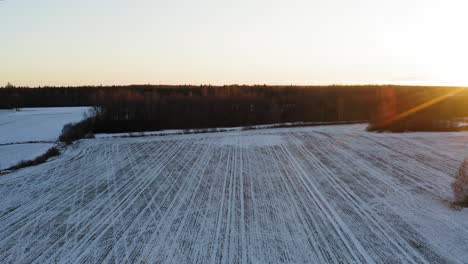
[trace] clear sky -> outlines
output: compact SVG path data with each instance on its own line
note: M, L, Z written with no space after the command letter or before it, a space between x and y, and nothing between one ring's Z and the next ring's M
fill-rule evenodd
M0 86L10 82L17 85L145 84L303 84L391 83L468 85L468 0L230 0L151 0L2 0L0 4Z

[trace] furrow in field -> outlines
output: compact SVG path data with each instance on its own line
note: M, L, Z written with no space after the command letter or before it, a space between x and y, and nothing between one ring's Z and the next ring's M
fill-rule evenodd
M70 146L57 158L39 166L25 169L0 177L0 262L5 263L391 263L464 263L468 255L468 218L465 211L457 212L448 208L447 203L451 195L450 185L466 150L468 133L445 133L386 134L366 133L362 124L353 126L294 128L160 137L84 140Z

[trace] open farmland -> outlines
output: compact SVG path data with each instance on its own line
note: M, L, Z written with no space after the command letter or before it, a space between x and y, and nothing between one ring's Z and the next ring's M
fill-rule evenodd
M205 134L134 138L119 138L83 140L69 147L59 158L36 167L28 168L0 177L0 263L7 263L121 263L125 262L148 263L468 263L468 211L448 208L451 197L450 183L468 150L468 133L428 133L388 134L366 133L364 124L342 126L272 129Z
M23 160L29 160L41 155L54 145L60 134L64 125L73 122L77 122L84 118L84 114L91 108L87 107L51 107L47 108L24 108L20 111L8 110L0 110L0 170L5 169L18 163Z
M59 136L64 125L73 122L77 122L83 119L84 115L90 108L88 107L50 107L46 108L24 108L20 111L8 110L0 110L0 139L0 144L36 141L50 141L55 142Z

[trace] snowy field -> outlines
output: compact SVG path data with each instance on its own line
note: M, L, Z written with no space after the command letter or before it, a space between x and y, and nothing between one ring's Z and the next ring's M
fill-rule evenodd
M89 107L64 107L62 108L25 108L20 111L8 110L0 110L0 144L19 142L38 141L56 141L60 134L64 125L71 122L77 122L83 119L84 114L88 111Z
M30 160L44 153L48 148L52 147L54 142L58 139L64 125L71 122L77 122L84 118L84 114L88 111L89 107L66 107L62 108L25 108L20 111L8 110L0 110L0 170L5 169L16 164L22 160ZM23 144L27 142L31 144Z
M5 169L15 165L19 162L23 160L31 160L43 154L50 148L55 145L52 143L37 143L33 144L20 144L6 145L0 146L0 169Z
M293 263L468 263L468 210L454 210L449 207L451 196L450 184L468 148L468 133L428 133L382 134L364 132L365 125L272 129L205 134L136 138L119 138L83 140L71 146L58 158L36 167L31 167L0 177L0 263Z

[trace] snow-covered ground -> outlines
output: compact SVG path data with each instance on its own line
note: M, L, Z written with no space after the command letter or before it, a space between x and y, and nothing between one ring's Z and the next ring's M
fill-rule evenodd
M365 132L365 125L271 129L157 137L89 139L70 146L60 157L44 164L20 170L0 177L0 259L4 263L284 263L468 263L468 210L454 210L448 205L452 197L450 185L468 149L468 133L424 133L382 134Z
M71 122L77 122L83 119L85 113L88 111L89 107L63 107L61 108L25 108L20 111L8 110L0 110L0 144L17 142L40 141L56 141L60 134L64 125Z
M355 122L294 122L280 123L261 125L255 125L244 127L236 127L214 128L185 129L177 129L154 131L134 132L112 133L100 133L95 135L96 138L105 138L128 137L135 137L158 136L176 135L187 134L191 134L213 132L234 132L257 129L263 129L274 128L287 127L308 126L331 125L340 125L354 123L352 124L361 123L365 123L365 121L357 121Z
M49 148L50 148L60 135L64 125L71 122L77 122L83 119L85 113L88 111L89 107L66 107L62 108L25 108L20 111L8 110L0 110L0 170L5 169L23 160L33 159L42 154ZM27 142L31 144L23 144Z
M33 144L20 144L6 145L0 146L0 169L5 169L15 165L19 162L23 160L31 160L43 154L50 148L55 145L52 143L37 143Z

